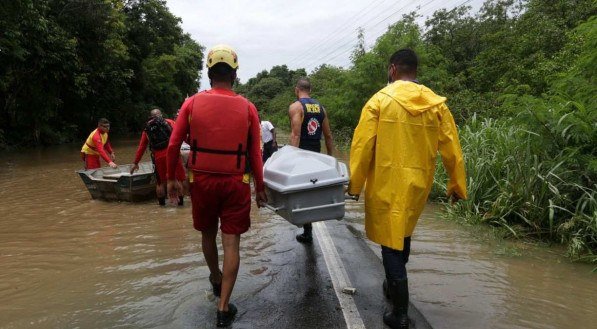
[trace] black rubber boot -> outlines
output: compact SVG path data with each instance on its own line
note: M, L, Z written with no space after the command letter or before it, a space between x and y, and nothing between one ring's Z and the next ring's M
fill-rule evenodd
M389 281L388 289L390 293L390 297L392 302L393 310L384 314L383 320L386 325L393 329L409 329L409 320L407 315L409 302L408 285L408 279L403 280L393 280Z
M311 244L313 240L312 233L312 224L305 224L303 227L303 233L296 236L296 240L301 243L307 244Z
M179 196L178 206L183 206L184 204L184 196Z
M237 309L232 303L228 303L228 311L217 311L217 321L216 326L219 327L227 327L231 325L234 320L234 318L237 313Z
M165 206L166 204L166 198L164 197L160 197L162 198L158 198L159 205L161 206Z
M390 291L387 283L387 279L384 279L382 286L384 296L389 300L391 299L390 295Z

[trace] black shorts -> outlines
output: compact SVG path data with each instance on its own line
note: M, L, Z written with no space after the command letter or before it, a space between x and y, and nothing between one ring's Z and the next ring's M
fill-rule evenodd
M302 149L319 153L321 152L321 144L320 140L301 140L299 144L299 148Z

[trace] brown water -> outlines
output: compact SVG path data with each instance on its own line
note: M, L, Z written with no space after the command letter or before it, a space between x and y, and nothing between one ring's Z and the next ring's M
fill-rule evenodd
M201 255L199 234L192 229L189 206L159 208L151 201L144 203L111 203L92 200L75 171L83 165L78 158L79 144L45 149L3 153L0 158L0 328L122 328L158 327L171 328L188 327L184 314L196 314L215 307L208 297L208 271ZM594 328L597 321L596 278L588 265L573 264L550 250L531 247L525 248L522 256L509 256L509 246L487 239L476 238L476 234L455 224L438 219L436 206L427 209L417 229L409 269L411 291L414 302L436 328ZM268 211L254 210L252 228L242 241L242 262L239 282L250 281L252 285L238 284L234 294L248 294L269 282L273 270L267 267L268 254L276 252L272 240L262 238L274 233L278 220ZM135 141L115 142L117 163L130 163L134 157ZM361 202L348 205L346 221L361 230L363 206Z

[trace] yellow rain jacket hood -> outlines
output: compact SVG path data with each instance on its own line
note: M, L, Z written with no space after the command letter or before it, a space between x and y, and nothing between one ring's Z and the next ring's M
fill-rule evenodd
M455 193L460 199L466 199L465 170L461 149L454 120L448 108L445 104L446 98L437 95L427 87L408 81L398 80L379 91L367 103L362 110L360 121L354 132L350 155L350 165L351 175L348 193L358 195L365 186L365 227L368 238L374 242L398 250L403 250L403 238L411 236L426 202L433 183L437 152L440 152L443 163L450 178L447 188L448 197Z

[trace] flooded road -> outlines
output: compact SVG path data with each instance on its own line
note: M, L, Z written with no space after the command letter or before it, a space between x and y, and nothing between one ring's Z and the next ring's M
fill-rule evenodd
M47 149L2 153L0 159L0 328L212 328L215 320L215 305L209 292L208 270L201 253L199 233L193 230L189 200L181 207L158 207L154 201L142 203L111 203L92 200L75 171L83 167L78 155L80 145L66 145ZM519 256L513 256L509 245L496 242L435 216L438 208L430 205L423 216L413 238L413 252L408 266L413 304L423 313L434 328L592 328L597 321L596 276L590 273L591 266L571 263L551 251L530 246ZM344 328L342 313L337 310L337 300L323 259L316 249L305 248L292 240L299 230L267 210L252 209L252 229L241 239L241 270L232 298L241 311L233 328ZM351 202L347 207L346 221L329 223L333 239L338 240L339 248L350 247L350 239L363 234L363 203ZM131 163L134 157L136 140L114 142L118 164ZM372 310L371 316L360 308L368 328L381 328L381 310ZM359 268L348 266L352 280L359 280ZM381 295L379 290L361 291L362 298ZM348 228L352 233L339 237L340 228ZM318 318L306 317L323 311L325 315ZM292 283L304 288L293 291ZM379 246L370 246L379 255ZM378 313L379 320L370 320Z

